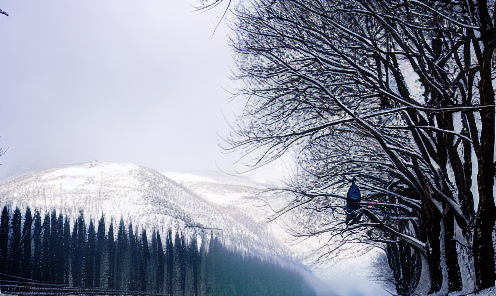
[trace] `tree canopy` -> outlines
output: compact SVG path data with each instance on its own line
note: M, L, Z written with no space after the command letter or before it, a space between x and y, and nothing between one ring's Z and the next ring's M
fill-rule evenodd
M255 0L236 6L234 32L231 40L237 66L235 77L242 85L236 94L244 99L245 106L226 141L225 149L241 149L245 154L255 158L254 167L268 163L291 150L295 156L299 171L292 183L283 190L295 193L294 201L274 214L274 218L296 209L307 212L307 219L296 232L299 236L328 235L330 248L323 252L323 256L348 243L360 242L380 244L391 253L397 250L422 256L428 264L432 292L438 292L446 281L450 292L470 288L462 276L459 262L464 252L468 253L467 265L476 267L467 277L475 277L477 291L494 285L494 249L492 239L495 211L493 191L494 177L494 91L493 87L495 35L494 1L359 1L290 0L286 1ZM357 177L360 188L364 189L362 220L350 226L344 223L344 196L352 177ZM418 274L422 260L414 260ZM478 197L477 212L474 206L474 191ZM404 285L409 293L417 285ZM477 186L473 186L473 176L477 173ZM448 267L441 267L444 256Z

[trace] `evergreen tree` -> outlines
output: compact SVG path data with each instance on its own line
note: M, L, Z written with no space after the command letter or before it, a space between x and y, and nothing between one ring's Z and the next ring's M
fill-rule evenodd
M101 269L102 265L102 259L104 251L106 241L105 238L105 222L103 214L98 224L97 237L97 245L96 249L95 266L95 273L94 271L95 276L94 283L95 287L101 287L101 283L100 279L102 275Z
M58 251L56 255L56 264L57 274L56 281L59 283L64 283L65 273L65 265L66 267L64 248L64 221L63 217L61 213L59 213L59 215L57 219L57 227L56 225L57 231L56 240L55 244Z
M126 231L126 228L122 216L119 225L118 233L117 237L116 264L116 289L128 289L127 283L129 278L128 277L129 263L128 265L129 253L128 255L129 248Z
M96 244L96 234L94 226L91 220L88 229L88 240L85 249L86 256L85 257L85 287L94 287L95 285L94 281L95 277L95 266Z
M150 258L150 253L147 236L146 231L146 229L143 229L141 239L141 243L140 247L141 251L141 258L139 266L140 272L140 291L147 291L148 286L147 285L147 280L149 276L148 273L148 266Z
M184 241L184 237L180 236L179 232L176 232L174 242L174 285L175 283L174 291L174 295L184 295L185 291L185 285L186 275L185 262Z
M22 244L21 254L22 258L21 267L22 273L22 277L27 278L32 278L32 258L31 254L32 248L32 226L33 218L31 214L31 211L29 207L27 207L25 214L21 246Z
M194 235L191 241L191 243L189 247L189 252L188 250L190 266L192 274L192 294L194 295L198 295L199 291L199 283L200 279L199 277L201 261L200 260L200 255L198 249L198 245L196 235Z
M165 256L162 242L161 237L159 233L156 234L157 240L157 262L156 283L156 293L160 294L164 294L165 269ZM197 295L199 294L194 294Z
M174 252L172 236L172 232L169 228L166 239L166 267L167 271L166 280L167 295L170 296L174 295L174 284L173 286L174 280Z
M113 221L111 220L108 233L107 244L108 256L109 266L108 287L110 289L114 289L115 285L115 249L114 238L113 225Z
M133 227L131 222L128 227L129 241L130 263L131 265L129 285L129 291L138 291L139 270L138 266L139 266L139 257L138 239L137 235L133 235Z
M207 281L206 276L207 278L207 260L206 262L207 256L207 240L205 236L206 235L202 236L202 240L200 250L200 255L199 253L200 258L199 261L200 261L199 282L199 290L198 295L206 295Z
M20 210L16 207L14 214L12 218L11 229L11 233L9 249L10 253L9 258L10 256L10 274L18 276L21 276L21 245L21 224L22 216Z
M211 233L210 238L206 260L206 277L205 281L206 285L206 291L207 295L214 295L218 294L217 291L217 280L218 276L217 263L217 239L213 237L213 233Z
M64 260L65 264L64 269L64 281L65 285L70 283L71 264L71 236L70 225L70 221L68 217L66 217L64 221L63 242L64 255L65 259Z
M55 210L52 210L50 221L49 249L50 263L49 267L51 274L50 281L54 283L58 282L59 276L60 271L58 269L60 256L59 255L61 250L59 248L58 233L59 231L58 226L58 222Z
M51 272L50 266L51 268L50 235L50 216L47 212L44 217L43 221L42 234L42 268L41 266L42 272L42 280L48 282L51 280Z
M35 212L34 218L33 241L34 252L33 257L33 280L42 280L42 274L43 272L42 267L43 265L42 258L43 247L42 242L42 228L41 217L40 213L37 209Z
M158 254L158 249L156 232L154 229L152 233L151 244L150 252L149 271L149 280L148 291L152 292L153 293L157 293L157 282Z
M82 268L80 262L79 263L80 254L78 254L78 225L79 221L78 220L74 221L74 222L71 241L71 253L72 275L73 287L77 287L81 286L82 282L81 276L82 272L81 270Z
M85 252L86 246L86 224L85 224L83 212L81 211L79 216L77 220L78 220L77 241L77 254L76 259L78 266L79 264L80 272L79 276L80 282L80 286L84 286L86 284L83 282L85 279L85 275L86 269L85 271L86 256Z
M9 231L9 223L10 217L7 206L4 206L3 210L2 211L0 229L0 272L3 273L7 273L8 271L8 259L9 251L8 253Z

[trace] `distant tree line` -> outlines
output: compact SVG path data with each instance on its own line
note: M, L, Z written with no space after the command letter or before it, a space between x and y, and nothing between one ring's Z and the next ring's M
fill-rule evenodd
M314 295L299 273L292 269L282 267L278 263L266 261L228 249L216 238L211 233L209 239L203 238L200 243L194 235L188 240L178 232L173 233L169 229L164 243L158 231L153 231L151 239L144 228L139 235L131 223L126 226L122 218L115 230L113 221L107 228L103 214L96 226L92 221L86 223L82 212L73 223L66 217L53 211L42 216L39 211L35 211L34 216L28 206L23 219L19 207L12 212L5 205L1 214L0 235L0 277L8 275L49 283L63 284L72 287L94 287L116 290L144 292L152 294L171 295Z

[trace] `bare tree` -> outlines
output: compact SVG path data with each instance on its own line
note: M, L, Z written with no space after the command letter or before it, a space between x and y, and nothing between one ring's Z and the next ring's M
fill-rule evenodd
M429 265L432 292L440 291L444 280L448 281L450 291L461 290L462 281L458 255L464 247L475 262L476 290L494 285L494 252L492 238L495 210L492 190L494 181L494 93L491 75L495 73L492 61L496 39L494 28L494 1L310 1L302 0L280 1L258 0L237 9L236 34L231 41L237 56L238 72L236 76L244 85L237 94L246 98L246 105L227 143L229 149L243 149L246 154L256 156L255 167L274 160L289 150L296 151L301 174L288 190L295 193L295 200L275 214L274 218L294 209L301 208L317 212L304 235L328 234L334 239L339 237L341 246L347 242L374 242L390 244L406 243L425 258ZM362 221L351 226L343 224L343 193L351 176L358 176L362 188L366 190ZM478 165L478 180L479 206L476 214L472 192L472 163L475 159ZM443 279L441 255L446 255L447 279ZM463 229L463 237L457 236L457 228Z

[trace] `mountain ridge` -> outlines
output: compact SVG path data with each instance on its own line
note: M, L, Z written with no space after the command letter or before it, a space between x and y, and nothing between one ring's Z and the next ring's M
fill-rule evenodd
M21 208L28 206L33 210L38 210L45 213L54 210L75 220L81 211L94 222L104 213L108 224L112 219L116 224L119 219L130 220L136 228L156 229L164 235L169 228L193 235L199 235L206 232L211 232L220 237L227 246L231 246L243 252L252 253L261 257L274 257L295 262L290 251L281 244L260 224L234 207L215 203L197 194L192 190L162 173L142 166L126 163L100 162L93 162L73 165L67 165L38 172L33 172L0 181L0 205Z

